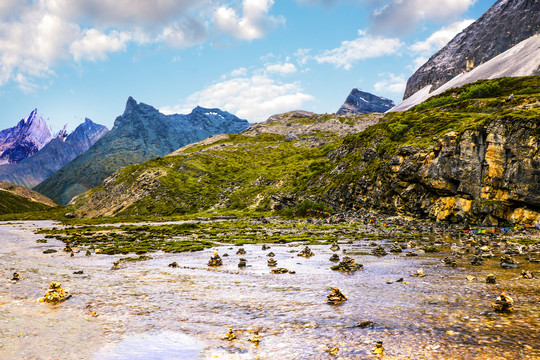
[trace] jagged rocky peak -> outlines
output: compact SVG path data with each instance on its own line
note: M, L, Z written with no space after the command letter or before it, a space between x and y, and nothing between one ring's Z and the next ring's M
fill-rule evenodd
M458 75L472 70L523 41L532 37L540 32L540 6L538 1L524 0L500 0L476 21L456 36L442 49L434 55L408 79L404 97L406 99L426 87L431 85L430 91L434 91ZM487 74L482 78L492 78L495 74ZM536 74L519 74L519 76Z
M361 114L377 112L383 113L395 106L394 102L392 100L365 92L355 88L350 93L345 102L336 113L340 115L351 114Z
M38 113L36 108L27 117L19 121L16 126L0 131L0 164L11 163L16 163L36 153L48 143L52 137L49 129L44 119Z

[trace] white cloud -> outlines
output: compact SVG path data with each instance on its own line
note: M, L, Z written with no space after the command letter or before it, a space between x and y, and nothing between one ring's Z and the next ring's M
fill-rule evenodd
M256 71L251 76L235 77L213 84L206 88L191 95L180 105L161 108L160 111L164 113L188 113L197 105L212 108L216 107L232 113L251 122L258 122L266 120L271 115L301 108L304 103L314 99L311 95L304 93L299 83L283 83L270 78L267 74Z
M397 76L391 73L384 73L378 75L387 77L374 84L374 88L378 94L384 94L388 93L397 94L401 94L404 92L406 85L406 80L403 74Z
M367 35L364 31L359 31L359 37L351 41L343 41L340 47L333 49L324 51L322 54L314 56L315 60L319 63L329 63L347 70L351 69L354 63L361 60L394 54L403 46L402 42L395 38L385 38L377 36Z
M126 43L131 39L131 35L127 33L114 31L109 34L105 34L101 33L95 29L88 29L83 32L82 38L72 43L70 47L70 51L75 61L79 61L82 59L93 61L100 60L105 60L107 57L107 53L120 51L126 49Z
M477 1L475 0L409 0L392 0L391 2L373 13L371 17L372 29L375 33L397 35L405 34L416 28L420 21L427 20L445 21L456 18L465 12L471 6Z
M217 27L239 39L250 40L256 39L261 37L281 23L285 21L281 18L277 18L269 15L268 12L275 2L272 0L242 0L243 13L241 18L234 9L226 6L219 7L214 14L215 23Z
M285 75L292 74L297 72L297 69L295 65L291 63L287 62L286 63L280 64L275 64L267 65L266 67L266 71L270 73L276 73L281 75Z
M250 40L263 36L285 20L269 15L274 2L270 0L243 0L240 17L231 5L224 6L225 0L149 0L0 0L0 86L11 80L28 92L32 87L25 85L34 82L36 78L49 76L53 73L52 69L61 61L102 61L107 59L110 54L126 50L128 47L146 44L162 45L179 48L200 44L208 39L223 35ZM215 15L224 10L223 17ZM233 0L233 5L240 0Z

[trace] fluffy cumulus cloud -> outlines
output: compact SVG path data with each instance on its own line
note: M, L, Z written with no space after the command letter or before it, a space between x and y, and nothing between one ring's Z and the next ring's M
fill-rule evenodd
M398 35L406 33L416 28L420 22L425 20L446 21L450 19L456 18L469 9L477 0L440 0L436 1L416 0L392 0L381 8L373 12L371 17L372 29L375 33L383 34Z
M384 78L374 84L375 91L379 94L401 94L405 91L406 81L404 75L395 75L392 73L384 73L378 75Z
M361 60L395 54L404 45L398 38L386 38L378 36L367 35L364 31L359 31L359 37L354 40L342 42L340 47L325 51L319 55L315 55L314 58L318 63L326 63L333 64L334 66L343 68L347 70L352 68L353 64Z
M284 21L282 18L277 18L269 15L268 13L274 2L273 0L243 0L242 5L243 11L241 17L234 8L226 6L219 7L216 11L214 16L216 26L226 32L239 39L250 40L256 39L261 37Z
M285 63L281 63L268 65L266 66L266 70L270 73L275 73L279 74L284 75L292 74L297 72L297 69L295 65L291 63L287 62Z
M50 75L59 61L103 61L112 53L124 51L130 46L154 44L181 48L202 43L211 37L210 31L219 36L231 36L241 39L252 40L263 36L284 20L269 15L273 0L236 0L232 2L223 0L155 0L151 1L133 0L1 0L0 5L0 86L11 80L20 85L21 89L28 91L34 88L31 81Z
M265 71L254 71L249 76L243 68L238 74L246 75L227 78L189 96L183 104L176 106L160 108L162 113L188 113L193 108L198 105L205 107L215 107L223 109L251 122L258 122L266 120L271 115L301 108L303 104L314 99L311 95L305 93L298 82L287 83L275 80Z

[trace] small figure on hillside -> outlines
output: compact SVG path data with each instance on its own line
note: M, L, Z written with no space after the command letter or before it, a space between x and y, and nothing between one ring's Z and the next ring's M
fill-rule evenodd
M208 263L208 266L219 266L223 265L223 264L222 260L217 251L214 251L214 252L210 259Z
M299 254L298 252L298 256L300 256L308 258L312 256L314 256L314 254L308 246L306 246Z
M503 312L509 312L513 311L513 299L506 294L507 293L503 293L490 305L496 310L494 311Z
M337 288L333 288L331 293L327 296L327 302L333 304L339 304L347 300L346 296Z

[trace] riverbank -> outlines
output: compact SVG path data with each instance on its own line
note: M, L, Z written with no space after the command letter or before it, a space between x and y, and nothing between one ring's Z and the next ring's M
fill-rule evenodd
M100 243L70 244L74 253L64 251L66 244L52 237L43 242L44 235L34 233L40 228L62 230L61 226L50 222L4 223L0 225L4 271L0 295L0 358L12 359L131 359L135 358L236 359L327 359L333 357L324 349L338 348L335 358L352 359L369 359L377 341L382 339L387 359L534 359L540 356L537 334L540 323L540 264L528 261L540 236L535 226L506 232L467 233L462 228L431 224L386 221L327 224L319 220L287 222L277 219L251 220L251 228L243 221L224 222L213 227L203 221L188 234L174 235L174 241L208 241L212 244L197 252L170 253L148 249L142 261L120 261L116 269L111 269L118 260L144 256L136 253L105 255ZM45 293L51 281L57 281L73 295L69 300L55 305L35 302ZM364 267L352 274L330 270L332 254L351 257ZM500 256L512 246L512 242L530 249L510 255L519 263L517 268L501 268ZM498 313L490 306L503 291L515 300L513 313ZM325 302L334 287L339 288L348 299L337 306ZM273 252L278 268L285 268L295 273L274 274L268 264L268 252ZM482 256L482 265L472 265L473 256L486 245L494 257ZM208 267L208 261L215 250L224 262L222 266ZM307 244L315 255L308 258L297 255ZM380 244L388 255L378 257L371 253ZM230 328L236 333L236 341L222 340ZM259 345L249 341L256 331L261 336ZM522 270L530 270L535 278L521 278ZM496 284L486 284L488 274L495 274ZM403 252L390 253L397 240ZM98 234L87 228L87 238L96 239ZM14 271L22 277L17 283L10 280ZM237 267L241 257L246 260L246 268ZM340 249L332 252L331 245L335 240ZM412 276L422 269L426 276ZM109 236L102 244L113 244ZM271 248L262 250L263 241ZM49 248L58 252L44 254ZM246 254L236 254L241 247ZM443 260L452 259L456 266ZM179 267L169 267L175 261Z

